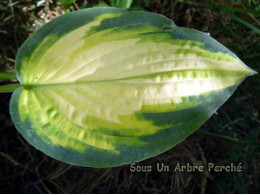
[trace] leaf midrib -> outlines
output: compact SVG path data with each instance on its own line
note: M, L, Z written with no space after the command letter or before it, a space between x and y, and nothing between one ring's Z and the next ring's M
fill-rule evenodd
M150 77L151 76L155 76L157 75L171 73L176 71L164 71L160 72L152 73L150 74L140 75L129 77L122 78L108 79L97 80L81 81L66 82L58 83L44 83L26 84L22 84L20 85L26 89L30 89L38 87L45 87L60 86L69 85L82 84L86 84L91 83L89 84L95 83L110 82L117 81L121 81L137 79ZM232 75L235 76L242 76L244 73L244 77L245 76L250 73L244 70L240 70L242 71L236 71L237 74ZM189 71L193 70L197 71L202 70L210 70L208 69L187 69L183 70L178 70L178 72L181 71ZM223 73L226 72L234 72L232 71L221 69L215 69L215 71L223 71ZM223 78L221 77L220 77L218 78ZM231 74L230 76L232 76ZM224 77L226 77L225 75Z

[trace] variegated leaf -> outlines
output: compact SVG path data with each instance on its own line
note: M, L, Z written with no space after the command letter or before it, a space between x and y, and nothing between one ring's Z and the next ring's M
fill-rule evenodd
M125 10L113 8L91 8L67 14L51 21L31 36L20 49L16 61L16 74L23 87L16 89L12 97L10 108L12 118L17 128L25 138L35 147L48 155L65 162L77 165L96 167L109 167L139 161L158 154L167 150L182 141L204 123L230 96L244 78L255 73L236 57L233 53L209 36L196 30L178 27L170 20L163 16L146 12L130 12Z

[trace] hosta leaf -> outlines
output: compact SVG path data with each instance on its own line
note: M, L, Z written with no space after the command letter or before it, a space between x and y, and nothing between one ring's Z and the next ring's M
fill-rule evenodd
M67 14L56 19L45 25L30 37L20 48L16 61L16 73L22 87L16 89L11 99L10 110L12 118L17 128L25 138L35 147L48 155L65 162L82 166L103 167L109 167L143 160L167 150L183 140L199 127L226 101L245 77L254 73L230 51L209 36L199 31L178 27L170 20L161 15L145 12L130 12L125 10L113 8L92 8Z

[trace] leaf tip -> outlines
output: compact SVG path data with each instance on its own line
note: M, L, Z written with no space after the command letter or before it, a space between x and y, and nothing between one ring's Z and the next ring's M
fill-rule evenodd
M252 76L260 73L258 73L258 72L249 67L246 68L248 68L248 72L247 76Z

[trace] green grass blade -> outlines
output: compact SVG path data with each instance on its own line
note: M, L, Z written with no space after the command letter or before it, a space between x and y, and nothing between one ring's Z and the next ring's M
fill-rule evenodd
M237 138L224 135L214 133L207 131L202 130L198 130L198 132L208 135L212 136L226 139L232 141L237 142L241 142L241 140L237 139Z
M232 14L228 13L228 12L223 10L223 12L230 16L231 18L242 24L251 29L257 33L260 34L260 29L252 25L246 21Z
M15 73L14 73L0 72L0 79L16 79L16 77Z

